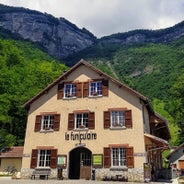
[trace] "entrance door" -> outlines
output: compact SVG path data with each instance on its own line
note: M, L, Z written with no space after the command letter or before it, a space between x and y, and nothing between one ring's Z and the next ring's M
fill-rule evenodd
M90 150L86 148L82 147L80 147L72 150L69 155L69 179L90 179L91 177L91 156L92 154Z

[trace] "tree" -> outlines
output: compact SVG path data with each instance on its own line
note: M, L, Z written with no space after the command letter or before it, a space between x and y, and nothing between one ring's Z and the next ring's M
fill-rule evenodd
M182 74L178 79L174 85L173 84L172 91L173 101L172 101L170 109L175 120L175 122L179 128L178 143L179 144L183 143L184 141L184 74Z

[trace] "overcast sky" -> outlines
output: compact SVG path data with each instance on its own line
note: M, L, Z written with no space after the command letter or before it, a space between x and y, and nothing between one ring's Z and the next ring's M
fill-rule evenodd
M44 13L45 12L51 14L56 17L63 17L73 23L80 28L84 27L94 34L98 38L116 33L122 32L126 32L131 30L140 29L152 29L152 30L170 27L184 20L184 0L0 0L1 4L20 7L25 7L33 10L37 10Z

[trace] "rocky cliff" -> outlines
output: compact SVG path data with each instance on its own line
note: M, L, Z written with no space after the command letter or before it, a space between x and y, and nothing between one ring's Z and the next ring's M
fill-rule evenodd
M175 26L169 28L157 30L135 30L124 33L112 34L114 35L104 37L99 40L100 43L111 43L126 44L145 43L151 42L152 43L167 43L175 40L183 36L184 34L184 21L180 23L175 25Z
M59 59L64 58L71 54L79 51L84 49L89 46L93 45L97 38L91 33L85 29L80 29L75 25L63 18L56 18L48 14L44 14L39 12L22 8L17 8L1 5L0 6L0 27L1 27L14 33L24 39L39 43L49 54Z
M130 31L126 33L121 33L115 34L97 39L94 35L84 28L80 29L75 25L63 18L56 18L48 14L44 14L40 12L23 8L5 6L0 4L0 27L11 32L20 37L31 41L36 42L43 47L48 54L59 59L63 59L86 48L91 46L97 43L101 44L102 43L105 45L109 43L122 44L139 44L151 42L154 43L166 43L174 40L184 35L184 21L172 27L166 29L156 30L136 30Z

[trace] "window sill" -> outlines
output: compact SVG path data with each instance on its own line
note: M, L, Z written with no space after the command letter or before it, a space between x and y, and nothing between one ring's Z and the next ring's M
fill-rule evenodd
M111 130L123 130L128 129L124 126L119 126L115 127L110 127Z
M45 133L54 132L54 130L53 129L49 129L47 130L40 130L40 133Z
M90 129L88 128L75 128L74 131L88 131Z
M63 100L70 100L78 98L75 96L71 96L73 97L64 97Z
M128 167L126 166L122 166L118 167L117 165L117 167L115 166L113 167L111 167L110 170L113 171L127 171L128 169Z
M44 166L46 167L42 166L37 166L36 169L50 169L50 166Z
M104 96L102 95L90 95L87 97L92 98L99 98Z

